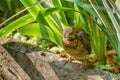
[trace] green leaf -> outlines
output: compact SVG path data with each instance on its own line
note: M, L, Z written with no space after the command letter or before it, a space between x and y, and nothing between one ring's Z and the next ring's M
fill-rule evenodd
M32 16L34 17L35 20L40 10L39 6L36 4L36 0L20 0L22 4L27 8L28 8L28 10ZM29 6L30 8L28 8ZM42 1L40 3L42 2ZM36 4L36 5L35 4Z
M48 27L38 23L30 23L32 24L28 24L19 29L19 32L23 34L28 35L39 37L44 38L48 40L50 40L55 43L59 46L63 46L62 45L61 41L62 43L61 38L61 36L57 34L55 34L55 32L51 29Z
M76 4L85 10L89 12L93 15L97 17L99 17L97 15L90 4L83 3L82 1L78 0L65 0Z
M28 24L24 26L19 29L19 32L23 34L28 35L39 37L42 36L40 32L40 28L38 23L31 23L33 24Z
M60 11L62 12L57 13L58 18L60 18L60 20L62 24L61 24L64 30L68 25L68 23L64 12ZM64 0L63 1L59 0L53 0L52 2L54 6L55 7L60 8L64 7L62 5L62 3ZM69 8L70 8L70 7L69 6Z
M26 14L26 15L16 20L8 25L4 28L0 30L0 38L1 38L15 30L25 25L34 21L34 20L30 14Z

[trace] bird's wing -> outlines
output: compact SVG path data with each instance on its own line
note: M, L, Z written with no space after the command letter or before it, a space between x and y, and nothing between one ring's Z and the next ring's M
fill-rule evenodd
M81 30L80 30L77 35L78 40L80 41L85 49L88 50L88 53L91 53L91 51L90 38L89 36L85 31Z

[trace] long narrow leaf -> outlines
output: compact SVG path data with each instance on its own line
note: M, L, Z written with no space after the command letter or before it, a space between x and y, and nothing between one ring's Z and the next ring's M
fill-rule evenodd
M91 7L93 7L89 4L86 4L79 0L65 0L71 2L72 2L78 5L85 10L91 13L91 14L96 16L97 17L96 13L94 11Z
M62 43L60 42L62 42L60 38L61 38L61 36L57 34L55 34L55 32L48 27L45 27L44 25L37 23L30 23L32 24L28 24L19 29L19 32L23 34L28 35L39 37L44 38L50 40L55 43L59 46L62 46Z
M13 31L25 25L34 21L33 17L29 14L26 15L16 20L8 25L4 28L0 30L0 38L1 38Z

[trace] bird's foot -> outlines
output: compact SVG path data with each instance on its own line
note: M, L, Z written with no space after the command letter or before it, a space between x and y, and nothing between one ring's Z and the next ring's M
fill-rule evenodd
M67 62L72 62L75 58L71 56L69 57L62 61Z

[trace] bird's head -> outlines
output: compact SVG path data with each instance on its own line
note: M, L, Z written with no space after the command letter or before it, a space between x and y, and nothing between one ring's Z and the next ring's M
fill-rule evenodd
M68 27L68 28L64 30L63 34L63 38L65 38L70 41L73 40L77 39L77 32L78 32L76 28L70 27Z

